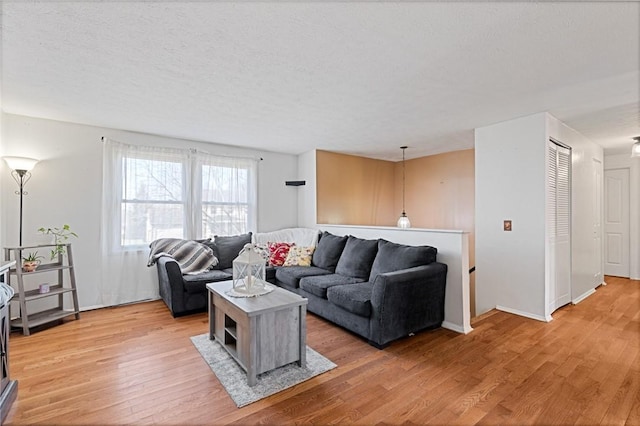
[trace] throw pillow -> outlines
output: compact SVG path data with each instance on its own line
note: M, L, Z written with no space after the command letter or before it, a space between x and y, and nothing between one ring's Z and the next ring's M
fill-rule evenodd
M314 247L292 246L289 251L283 266L311 266L312 256L314 251Z
M378 245L378 252L372 266L369 281L373 282L378 274L400 270L422 265L430 264L436 260L437 249L430 246L411 246L393 243L380 238Z
M269 266L283 266L291 247L296 244L282 242L276 243L272 243L268 243L269 257Z
M251 243L251 232L241 235L229 236L214 236L214 246L215 254L218 259L218 269L225 269L232 268L232 261L238 256L239 252L243 249L245 244Z
M325 231L322 234L312 258L312 262L314 266L334 272L337 264L342 253L348 238L347 236L340 237Z
M349 235L343 251L337 264L335 272L341 275L365 279L368 279L375 256L376 257L378 246L378 240L368 240L362 239Z

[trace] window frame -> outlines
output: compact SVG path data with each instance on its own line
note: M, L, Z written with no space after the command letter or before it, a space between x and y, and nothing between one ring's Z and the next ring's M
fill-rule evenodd
M114 219L114 230L117 230L112 237L112 250L124 252L146 250L151 241L140 244L125 244L126 238L126 231L124 227L124 209L132 204L182 205L182 239L213 238L214 235L203 236L204 220L204 210L206 206L217 205L240 205L245 206L247 213L245 228L247 232L255 228L257 220L257 160L240 157L227 157L214 155L194 150L171 150L166 153L158 153L154 151L155 147L146 147L134 145L128 145L120 153L117 160L117 170L114 174L113 189L117 188L115 204L117 211L113 211ZM125 198L126 162L130 159L155 160L182 164L182 201L150 200L145 200L134 198ZM241 168L247 170L246 190L247 196L246 202L223 201L203 201L203 170L203 166L224 167L229 164L234 164L233 168Z

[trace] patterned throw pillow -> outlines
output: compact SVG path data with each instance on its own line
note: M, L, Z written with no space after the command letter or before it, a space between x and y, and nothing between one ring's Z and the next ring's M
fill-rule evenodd
M283 266L291 247L295 245L292 243L283 243L285 242L274 243L268 242L269 258L269 266Z
M290 249L286 259L283 266L311 266L312 257L315 247L304 247L294 246L290 248Z

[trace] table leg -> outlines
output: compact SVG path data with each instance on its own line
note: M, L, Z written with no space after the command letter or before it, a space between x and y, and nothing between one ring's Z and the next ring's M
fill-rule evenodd
M215 314L214 295L212 291L208 291L208 304L209 326L209 339L214 341L215 337Z
M300 344L299 351L300 356L299 359L298 364L301 368L306 366L306 305L301 305L299 311L299 340Z
M257 320L255 316L249 318L249 348L247 371L247 382L250 387L254 386L257 382L256 374L257 368L257 332L256 328L257 326Z

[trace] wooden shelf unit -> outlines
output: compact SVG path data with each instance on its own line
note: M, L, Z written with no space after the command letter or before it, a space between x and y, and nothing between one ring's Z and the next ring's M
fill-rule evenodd
M27 252L43 248L54 248L56 244L46 244L29 246L9 247L4 248L6 261L15 260L17 266L9 270L7 284L11 285L12 277L15 277L17 289L14 298L17 296L20 307L19 315L11 320L11 327L21 328L24 335L29 335L31 328L62 319L70 315L75 315L75 319L80 319L78 300L71 244L67 242L64 246L65 255L58 254L56 261L41 264L34 272L24 272L21 267L23 255ZM26 290L25 278L39 274L57 275L57 283L49 283L49 292L40 294L39 289ZM36 312L31 312L28 302L48 298L57 296L57 307ZM64 307L64 295L70 293L73 307L69 308ZM69 277L65 286L65 275Z

